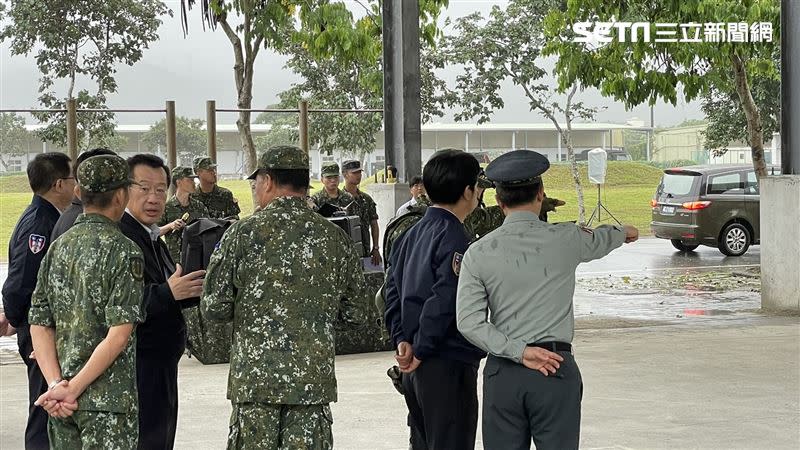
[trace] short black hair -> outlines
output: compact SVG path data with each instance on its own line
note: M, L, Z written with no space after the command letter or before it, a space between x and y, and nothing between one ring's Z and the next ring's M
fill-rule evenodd
M87 159L94 156L109 155L117 155L115 152L107 148L100 147L88 150L80 154L77 158L72 171L74 177L77 179L77 171L80 164Z
M418 184L422 184L423 183L423 179L422 176L418 175L417 175L413 177L412 177L409 183L409 187L411 187Z
M504 186L501 184L496 185L496 193L498 201L507 207L515 207L533 202L539 192L543 187L543 182L538 182L532 185L516 186Z
M310 186L309 169L261 169L260 173L264 175L268 175L278 186L289 187L293 190L299 192L306 192Z
M81 202L86 206L90 206L101 209L107 208L110 204L114 196L118 190L127 188L125 186L120 188L105 192L92 192L88 191L83 188L80 188L81 196Z
M170 183L171 178L169 169L161 158L155 155L149 154L138 154L126 159L129 167L129 174L132 179L135 167L142 165L157 169L159 168L163 169L166 175L167 184Z
M433 203L444 204L456 204L461 197L465 188L474 189L481 169L477 159L472 155L460 150L446 149L436 152L426 164L423 170L423 182L428 196Z
M28 165L26 169L30 187L33 192L40 195L47 193L58 180L71 177L70 163L71 159L66 154L59 152L38 153L33 160Z

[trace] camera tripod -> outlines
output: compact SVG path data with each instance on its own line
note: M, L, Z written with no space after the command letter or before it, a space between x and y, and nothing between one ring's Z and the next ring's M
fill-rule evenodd
M597 202L595 207L587 223L587 226L590 226L595 218L595 215L599 223L601 220L600 216L601 214L601 210L604 210L618 225L622 225L611 212L602 204L601 197L601 185L597 183Z

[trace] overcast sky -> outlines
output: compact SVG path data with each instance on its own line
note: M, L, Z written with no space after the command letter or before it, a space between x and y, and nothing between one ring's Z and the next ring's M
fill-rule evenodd
M237 104L233 76L233 58L230 43L221 31L203 31L198 8L190 11L189 36L184 39L180 24L179 1L169 0L166 2L175 12L173 17L165 16L159 32L160 39L144 52L143 58L133 67L119 66L117 74L118 92L109 98L109 107L162 108L165 100L175 100L178 115L205 118L205 100L215 99L219 108L233 108ZM9 46L7 42L0 44L0 108L28 108L36 106L39 74L33 56L10 56ZM283 68L286 58L269 51L261 51L255 69L253 107L261 107L276 102L278 93L290 87L297 78L291 71ZM506 106L492 117L492 123L546 122L545 118L529 111L528 105L519 89L509 83L501 93ZM597 121L622 123L635 116L649 124L649 109L646 105L627 112L623 105L603 97L595 90L583 92L579 99L590 106L606 106L605 110L598 114ZM679 102L677 106L658 104L655 108L655 126L668 126L677 124L687 119L702 119L703 115L697 102L688 103ZM508 2L481 0L450 0L450 5L443 15L455 18L480 10L485 16L494 5L501 5ZM117 114L117 120L123 124L149 124L161 117L157 114ZM217 123L235 123L235 114L220 113ZM458 70L444 70L440 75L448 81L454 80ZM434 121L454 122L450 115ZM349 2L356 13L360 15L356 2Z

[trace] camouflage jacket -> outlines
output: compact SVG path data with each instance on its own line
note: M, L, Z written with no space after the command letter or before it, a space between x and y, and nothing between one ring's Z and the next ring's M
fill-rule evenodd
M101 215L90 214L79 216L74 226L67 231L50 247L39 272L37 286L32 298L30 324L54 328L58 360L65 380L74 377L86 363L96 348L106 336L110 327L128 323L139 323L144 320L143 293L143 258L141 250L120 231L116 223ZM125 413L138 410L134 332L126 347L109 368L88 387L78 400L79 410Z
M468 233L473 240L485 235L502 225L505 217L500 207L495 205L488 207L477 207L465 218L464 225Z
M208 211L208 217L215 219L234 218L238 219L241 211L239 205L234 199L232 192L225 188L215 185L212 191L206 194L199 188L196 193L190 195L204 204Z
M165 211L158 223L159 226L163 226L177 219L180 219L186 213L190 214L186 224L190 224L200 218L205 218L209 217L209 212L203 203L190 195L188 205L184 207L180 203L174 194L166 203ZM171 256L175 263L181 263L180 259L182 244L182 230L167 233L163 236Z
M327 203L329 203L335 206L345 208L354 200L351 195L342 189L338 189L338 198L333 198L328 195L324 188L318 192L311 196L311 198L314 202L317 208L322 206Z
M337 394L334 365L336 321L341 319L351 323L362 323L365 311L357 306L367 304L365 282L360 261L349 239L340 228L308 208L303 197L278 197L257 213L231 226L212 255L204 283L200 312L211 321L233 321L233 335L227 397L234 403L259 402L282 404L318 404L336 401Z
M372 244L371 241L371 230L370 225L373 220L378 220L377 207L375 201L367 194L359 190L357 197L350 194L353 198L353 203L348 209L349 213L359 216L361 229L363 253L361 256L365 257L371 255Z
M487 207L479 207L472 211L466 218L464 223L465 227L472 238L476 239L485 235L501 226L505 220L505 216L500 207L496 205ZM555 211L560 201L554 198L544 197L539 217L542 221L547 222L547 213Z

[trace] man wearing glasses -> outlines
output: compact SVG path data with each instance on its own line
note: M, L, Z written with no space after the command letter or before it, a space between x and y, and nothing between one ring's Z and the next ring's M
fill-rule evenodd
M167 197L169 172L162 159L154 155L138 154L127 160L133 182L130 188L130 195L127 209L120 223L120 228L125 235L141 248L144 258L144 306L146 313L145 322L137 326L137 347L136 351L137 383L139 394L139 449L173 449L177 420L178 403L177 382L177 366L186 346L186 326L180 309L194 305L184 300L200 297L205 271L197 271L184 275L179 265L175 266L166 245L159 237L161 233L157 223L164 213Z
M2 289L4 311L0 315L0 336L13 335L16 329L19 352L26 366L29 384L29 414L25 434L25 449L49 449L47 430L47 413L33 404L37 398L47 390L47 385L36 362L29 328L28 315L40 265L51 243L50 235L62 212L70 206L76 183L70 168L70 158L61 152L40 153L27 166L28 183L34 194L31 203L22 214L15 227L9 243L8 263L8 274Z

